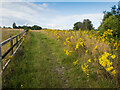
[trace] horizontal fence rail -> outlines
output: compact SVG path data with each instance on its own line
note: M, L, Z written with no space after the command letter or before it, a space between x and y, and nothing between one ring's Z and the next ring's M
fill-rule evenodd
M2 68L1 73L2 73L8 65L10 61L10 59L6 62L4 66L3 65L3 60L11 51L11 56L10 54L11 58L14 54L15 56L15 54L21 45L23 41L22 39L24 38L28 31L29 30L23 30L25 31L21 32L18 34L0 43L0 58L1 70ZM2 49L1 51L2 47L3 46L8 43L10 42L10 47L6 52L2 54ZM15 40L16 38L16 41L13 45L13 40ZM14 52L14 50L13 50L15 46L17 46Z

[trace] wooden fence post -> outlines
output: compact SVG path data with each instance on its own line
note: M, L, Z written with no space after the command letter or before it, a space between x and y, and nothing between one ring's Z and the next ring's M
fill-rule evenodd
M16 38L16 44L18 41L18 35Z
M19 34L19 40L21 38ZM21 40L20 41L21 43Z
M13 46L13 39L11 39L10 41L11 49ZM13 53L13 48L11 51L11 56Z
M18 37L17 35L16 39L17 47L18 45Z
M0 66L2 72L2 53L1 49L2 45L0 43Z
M2 90L2 69L3 71L2 62L2 54L1 49L2 45L0 43L0 89Z

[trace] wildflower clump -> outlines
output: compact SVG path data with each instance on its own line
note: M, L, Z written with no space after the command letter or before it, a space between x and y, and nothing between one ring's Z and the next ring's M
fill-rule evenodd
M64 50L66 53L66 55L71 55L71 52L73 51L69 51L64 49Z
M97 46L93 49L97 50L98 46Z
M91 59L88 59L89 64L91 61Z
M114 69L113 66L112 62L108 59L109 56L114 57L112 58L116 57L113 55L111 56L112 55L106 52L104 52L104 53L100 58L99 56L99 61L100 65L104 67L106 71L110 72L111 73L111 74L115 76L116 73L114 72L116 71L112 72L111 71Z
M85 65L81 65L81 67L83 71L86 75L89 75L88 65L84 64Z
M75 50L77 50L81 45L82 47L85 46L84 39L80 38L79 38L76 44Z
M117 56L113 55L111 57L112 59L116 59L114 58Z
M73 64L74 66L78 64L78 60L77 60L73 62Z

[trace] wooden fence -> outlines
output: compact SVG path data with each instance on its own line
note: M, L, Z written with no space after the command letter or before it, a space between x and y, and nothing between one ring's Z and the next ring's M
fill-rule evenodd
M5 64L3 67L3 60L11 51L11 56L10 54L11 57L14 56L17 51L21 45L23 41L22 39L24 39L24 37L27 33L28 30L23 30L25 31L21 32L18 34L0 43L0 58L1 70L1 74L3 72L8 65L10 61L10 57L9 59ZM10 47L6 52L2 54L2 46L3 46L8 43L10 42ZM14 39L16 42L14 44L13 41ZM14 49L15 46L17 46L15 50ZM17 40L15 40L15 39L16 39Z

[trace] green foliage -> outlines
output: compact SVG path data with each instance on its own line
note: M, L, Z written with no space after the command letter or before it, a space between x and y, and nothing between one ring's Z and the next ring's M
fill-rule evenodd
M74 25L73 29L76 30L80 30L78 29L85 30L89 30L93 29L93 25L92 25L90 20L88 19L84 19L82 24L82 22L76 22Z
M103 11L104 15L103 20L104 21L108 18L110 17L108 16L119 16L120 14L120 4L119 6L120 1L118 4L118 8L115 4L112 8L111 6L111 11Z
M74 25L74 30L79 30L79 28L83 29L83 23L81 22L76 22Z
M103 21L104 21L108 18L110 18L108 17L113 15L111 14L113 13L104 11L103 13L104 13Z
M111 9L111 11L106 11L102 12L104 13L104 16L101 24L98 28L98 30L100 30L102 32L106 31L108 29L112 29L113 31L113 36L116 36L117 34L117 37L120 37L120 33L119 35L120 31L120 6L118 3L118 8L115 4ZM119 1L119 3L120 3L120 2Z
M39 26L35 25L30 28L33 30L38 30L43 29Z
M92 22L88 19L84 19L83 23L85 30L89 30L93 29L93 25L91 24Z
M103 22L99 28L102 32L106 31L108 29L112 29L114 34L115 35L119 35L120 31L120 20L119 22L120 19L120 18L119 18L116 16L111 16L104 21Z

